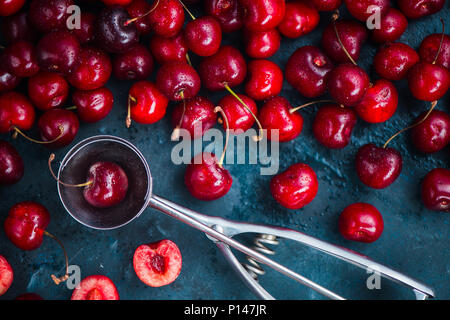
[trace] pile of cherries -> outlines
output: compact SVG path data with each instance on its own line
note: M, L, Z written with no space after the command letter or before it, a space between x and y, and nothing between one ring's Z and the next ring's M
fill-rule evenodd
M176 103L171 117L173 125L172 140L179 140L181 130L186 130L195 140L219 122L227 133L242 134L256 125L259 130L255 142L264 138L286 142L294 140L301 134L304 120L299 110L314 104L324 103L317 112L312 127L314 136L325 148L340 149L348 145L358 118L369 123L384 123L395 114L398 104L398 92L393 82L407 79L412 96L431 105L410 126L399 131L382 146L368 144L361 147L355 157L356 171L362 183L374 189L386 188L398 178L402 170L402 155L387 144L404 131L410 130L413 144L418 151L428 154L443 150L450 143L450 115L435 108L450 86L450 36L444 32L428 35L417 50L398 41L408 26L408 21L431 15L443 9L446 0L397 0L395 9L388 0L297 0L288 2L281 0L101 0L0 0L1 31L5 42L0 52L0 133L18 135L52 149L65 147L72 143L82 122L93 123L104 119L114 107L113 93L105 86L112 76L119 80L133 80L124 114L125 125L156 123L164 117L170 101ZM134 253L133 263L137 276L147 285L156 287L169 284L179 276L182 258L178 247L168 239L140 247ZM221 157L206 152L196 155L186 169L185 184L194 198L207 201L219 199L228 193L232 186L232 175L223 166L226 146ZM25 201L12 206L4 224L5 234L17 246L25 251L39 248L45 235L60 241L46 230L51 215L42 204ZM91 165L85 183L63 186L83 188L83 196L89 204L98 208L108 208L126 200L128 185L126 172L115 163L99 162ZM297 163L272 178L269 188L273 197L281 206L294 210L302 208L313 201L318 191L318 179L313 169L305 163ZM339 230L346 239L363 242L374 242L383 232L383 217L375 207L366 203L356 203L347 207L340 216ZM422 184L422 200L427 209L450 212L450 169L437 167L425 177ZM318 26L322 11L333 12L330 22L323 32L320 47L311 45L298 48L289 58L284 70L268 59L280 49L282 36L295 39L311 32ZM120 299L116 288L108 277L96 275L85 278L73 293L72 299ZM12 144L2 140L0 144L0 185L17 183L23 176L24 162ZM363 44L369 39L380 46L372 64L379 78L373 80L357 63ZM284 79L304 97L316 100L295 108L281 93ZM0 296L7 291L13 280L13 271L7 260L0 254ZM244 36L246 58L237 48L221 44L224 34L242 31ZM381 17L381 27L370 31L364 25L371 15L370 6L376 6ZM222 91L227 94L216 103L199 94L201 87L211 92ZM189 6L201 1L206 15L197 18L189 11ZM75 20L70 12L73 5L80 5L82 9L79 27L72 27ZM344 3L353 19L340 19L338 9ZM41 137L35 140L26 134L36 123ZM57 284L68 279L67 271L63 277L51 276ZM155 83L148 80L155 68L159 64ZM26 294L17 299L39 299L38 295ZM195 67L189 55L197 55L201 61ZM27 94L17 91L26 80ZM243 84L244 93L237 93L232 89Z

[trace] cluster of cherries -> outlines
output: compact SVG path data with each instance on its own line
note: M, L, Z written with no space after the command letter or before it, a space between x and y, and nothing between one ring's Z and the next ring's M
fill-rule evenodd
M391 7L389 0L299 0L287 2L283 0L203 0L206 16L195 17L187 7L201 0L103 0L99 1L45 0L0 0L1 28L6 44L0 53L0 133L13 132L50 148L66 147L75 139L81 121L91 123L105 119L114 105L113 93L104 86L112 75L117 79L135 81L129 91L126 123L154 124L164 117L170 101L177 103L172 114L173 140L178 140L182 129L190 133L192 139L198 139L219 121L227 133L244 133L256 124L259 130L255 142L265 138L285 142L295 140L303 130L303 117L298 111L313 104L326 103L317 112L313 124L313 135L325 147L337 149L348 146L358 117L369 123L382 123L393 117L398 105L398 92L393 82L406 78L414 98L431 103L431 108L388 140L382 147L370 143L361 147L356 156L356 171L363 184L376 189L386 188L398 178L402 169L402 154L387 145L400 133L410 129L413 144L422 153L435 153L445 148L450 142L450 115L434 108L450 87L450 37L443 32L425 37L418 51L405 44L397 41L408 27L408 19L417 19L436 13L444 7L445 0L397 0L397 8ZM150 287L172 283L180 273L182 260L178 247L168 239L152 244L140 246L135 252L133 263L137 276ZM90 166L86 182L76 185L58 182L66 186L83 188L84 199L95 208L108 208L126 200L128 185L126 172L116 163L98 162ZM208 201L219 199L230 191L233 179L223 165L226 146L221 157L205 152L195 156L185 173L185 185L195 198ZM5 222L5 234L19 249L30 250L38 248L46 235L58 240L45 230L51 217L45 207L35 202L21 202L12 207ZM310 203L318 193L318 180L313 168L299 162L271 179L270 190L275 200L288 209L300 209ZM366 202L349 205L341 214L338 228L346 239L373 243L383 232L383 218L376 208ZM297 38L309 33L319 25L320 11L334 12L331 21L322 34L321 47L305 46L297 49L288 60L284 71L268 59L279 50L282 37ZM440 211L450 211L450 170L437 167L426 176L422 185L422 199L427 208ZM12 145L0 140L0 185L18 183L24 172L24 162ZM112 281L104 276L92 276L85 279L73 293L72 299L118 299L119 295ZM381 45L372 65L380 78L372 82L366 72L356 64L363 45L369 39ZM305 98L316 99L328 94L330 99L314 101L295 108L281 94L284 79ZM241 52L232 46L222 44L223 34L243 30L246 55L253 60L248 63ZM13 278L12 269L4 257L0 256L0 295L8 290ZM70 28L70 7L77 3L94 9L81 12L79 28ZM370 18L372 6L376 6L381 17L381 28L369 31L363 24ZM202 87L210 91L223 91L228 93L216 104L198 93ZM33 128L37 108L41 114L37 120L41 140L29 138L24 132ZM340 19L338 10L343 1L354 19ZM23 78L28 78L28 96L15 91ZM154 82L148 81L157 61L160 66ZM189 53L201 57L200 65L193 67ZM150 35L149 47L142 45L139 38ZM242 84L246 94L237 93L232 89ZM67 280L67 272L62 278L52 278L57 283ZM72 106L66 106L71 86Z

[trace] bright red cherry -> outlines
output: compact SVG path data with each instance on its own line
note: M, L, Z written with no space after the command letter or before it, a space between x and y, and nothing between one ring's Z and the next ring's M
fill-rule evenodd
M404 15L398 10L394 8L389 8L385 15L381 15L380 28L376 28L372 30L371 35L372 40L378 43L393 42L399 39L406 30L408 26L408 21Z
M25 4L25 0L0 0L0 16L9 16L14 14L20 10L23 6Z
M154 61L148 49L144 46L140 44L137 44L128 51L124 53L116 55L113 61L113 72L115 77L120 80L144 80L148 78L153 70Z
M11 266L7 260L4 256L0 255L0 296L4 295L8 290L10 287L13 281L13 271Z
M397 42L398 43L389 43L379 49L374 58L373 64L376 71L383 78L390 80L400 80L406 77L409 71L419 60L419 56L415 50L406 44Z
M73 102L76 107L78 116L83 122L92 123L97 122L105 118L111 111L113 107L114 101L113 94L109 89L105 87L100 88L88 91L78 90L73 93L72 98Z
M245 30L244 34L245 42L245 50L248 56L252 58L259 59L264 59L272 56L279 50L281 43L281 36L278 29L274 28L266 31L251 31Z
M145 35L149 34L152 30L150 22L148 18L146 18L147 13L152 10L155 5L157 5L155 0L152 5L145 0L133 0L126 8L126 9L131 19L137 19L133 22L138 31L140 35Z
M282 33L281 34L289 38L297 38L307 34L314 30L319 24L320 16L317 9L313 5L306 1L295 1L286 3L286 12L284 18L278 26L278 30Z
M34 29L30 25L28 21L28 16L26 11L23 11L8 17L2 18L1 25L2 36L7 43L13 43L20 40L28 41L33 43L36 38L36 33Z
M411 93L417 99L427 101L436 101L442 98L446 93L450 87L450 71L444 67L431 63L421 61L411 68L408 74L408 82Z
M0 65L0 93L14 90L20 83L21 82L21 78L7 71L2 67Z
M340 7L342 3L342 0L310 0L311 3L320 11L334 11Z
M438 168L429 172L425 177L422 183L421 192L421 197L424 204L430 210L446 212L450 212L450 170L443 168Z
M173 37L168 38L156 35L155 33L150 40L150 49L151 53L158 63L162 65L166 63L175 61L186 62L186 55L188 52L187 44L184 37L184 33L180 32L179 34Z
M441 46L442 36L442 34L431 34L424 39L421 44L419 50L419 56L422 61L433 63L436 59L436 64L447 68L448 70L450 67L450 36L445 34L444 39ZM436 58L440 45L441 50L437 59Z
M370 16L377 12L382 16L385 15L390 7L390 0L343 0L346 6L351 15L362 22L366 22ZM371 10L372 8L376 8L376 10Z
M82 12L80 18L80 28L76 28L70 31L77 37L78 41L79 39L80 44L84 45L92 42L95 38L95 22L97 18L98 17L94 14L90 12Z
M17 151L11 144L6 141L0 140L0 185L11 185L17 183L23 177L24 169L24 164L22 159L20 155Z
M415 19L424 17L439 12L444 6L446 0L397 0L397 4L400 9L405 15L408 19Z
M35 112L34 108L28 98L21 94L17 92L11 91L12 92L7 92L0 95L0 133L6 133L12 131L16 128L23 130L27 130L31 129L34 123L35 119Z
M433 110L425 120L422 119L429 113L424 111L414 122L418 124L411 129L411 136L413 144L418 151L425 153L435 153L445 148L450 142L450 116L445 112L437 110Z
M367 203L355 203L345 208L339 218L339 230L341 234L345 239L359 242L370 243L376 241L381 235L384 228L384 224L382 216L378 210L373 206Z
M30 42L20 40L13 43L4 50L1 56L2 60L2 64L5 69L15 75L19 77L30 77L36 74L39 70L39 65L37 59L36 50Z
M228 33L237 31L243 27L244 21L244 9L241 5L238 0L205 0L204 2L205 10L207 14L212 16L218 20L220 24L223 31L224 32Z
M158 71L156 79L156 82L161 92L166 95L167 98L173 101L180 101L184 99L189 99L195 97L198 93L201 86L201 81L199 75L196 70L185 62L174 61L163 65Z
M50 148L61 148L67 146L74 140L79 128L79 121L77 115L70 111L63 109L51 109L42 114L38 121L38 125L41 137L43 141L54 141L44 145Z
M276 64L268 60L253 60L248 65L248 79L245 87L245 91L248 96L255 100L265 100L273 97L279 94L282 90L283 78L283 73L280 67Z
M172 37L178 34L182 29L184 24L185 16L183 7L178 0L160 0L158 6L147 16L150 22L151 28L157 35L165 37Z
M83 279L75 289L72 294L71 300L120 300L118 291L112 280L105 276L99 275L92 275ZM102 0L105 2L107 0Z
M245 132L251 128L255 124L255 119L250 112L250 111L243 107L241 103L231 94L227 95L220 100L218 104L222 109L225 115L228 120L228 129L236 131L233 134L238 134L240 129L241 132ZM248 106L252 113L256 116L258 112L257 106L254 100L247 96L238 93L238 97ZM226 131L227 127L226 123L224 120L223 126Z
M32 0L28 12L28 19L32 25L39 31L43 33L47 33L54 30L61 30L66 28L67 19L69 18L70 14L69 7L74 5L74 0Z
M210 16L204 16L191 21L186 25L184 31L184 35L186 43L189 49L196 54L203 57L210 56L216 53L219 49L221 44L222 38L222 32L221 27L218 21L214 18Z
M42 71L37 74L28 80L28 95L30 99L37 108L44 111L62 106L65 102L69 93L69 86L65 78L58 74L45 71Z
M266 31L270 29L275 28L280 24L283 19L285 12L286 7L285 0L239 0L239 2L244 9L244 27L252 31Z
M131 87L129 92L130 116L132 120L142 124L152 124L162 119L165 115L168 104L168 100L164 94L158 89L156 85L148 81L138 81Z

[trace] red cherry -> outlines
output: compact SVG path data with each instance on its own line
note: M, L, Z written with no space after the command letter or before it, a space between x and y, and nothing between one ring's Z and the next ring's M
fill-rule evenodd
M427 101L436 101L443 97L450 87L450 71L444 67L434 64L422 61L413 66L409 72L408 77L408 82L411 93L417 99Z
M36 51L34 47L30 42L20 40L15 42L9 46L3 51L2 58L2 63L4 68L11 73L19 77L30 77L34 75L39 71L39 67L36 54Z
M415 19L420 18L437 13L444 7L445 0L397 0L397 4L400 9L405 15L408 19Z
M17 151L11 144L6 141L0 140L0 185L9 185L14 184L21 180L23 176L24 170L24 164L22 159L20 155Z
M422 183L421 192L421 197L424 204L429 210L439 211L446 212L450 212L450 170L443 168L438 168L429 172L425 177Z
M286 12L284 18L278 26L278 30L285 36L289 38L297 38L307 34L314 30L319 24L320 16L317 9L313 5L308 2L304 1L295 1L286 3Z
M147 48L141 44L137 44L128 51L124 53L116 55L113 61L113 69L114 75L117 79L122 80L144 80L148 78L153 70L153 64L154 66L153 58Z
M158 87L167 98L173 101L180 101L184 99L189 99L195 97L199 91L201 86L201 80L196 70L185 62L174 61L163 65L159 70L157 74L156 81Z
M220 166L215 155L211 153L204 152L195 156L187 167L185 174L185 183L191 195L200 200L209 201L218 199L226 195L232 187L232 177L228 171Z
M255 100L265 100L273 97L279 94L282 90L283 78L283 73L280 67L276 64L268 60L253 60L248 65L248 79L245 88L246 94Z
M305 97L312 98L318 97L324 94L326 90L326 85L325 78L330 71L334 68L334 66L330 59L318 48L313 46L305 46L296 50L291 56L286 64L285 71L286 80Z
M15 300L24 301L42 300L44 300L41 296L35 293L25 293L16 297Z
M10 287L13 281L13 271L11 266L4 256L0 255L0 296L4 295L8 290Z
M97 18L95 14L88 12L82 12L80 18L80 28L76 28L70 31L77 37L77 38L80 44L84 45L85 44L91 43L95 38L95 22Z
M310 0L311 3L320 11L334 11L340 7L342 3L342 0Z
M183 26L185 17L183 7L178 0L160 0L158 6L147 16L150 22L151 28L156 34L165 37L172 37L178 34L181 30Z
M115 5L126 6L130 4L133 0L101 0L102 2L108 6Z
M162 65L166 63L175 61L186 62L186 55L188 51L187 45L184 37L184 33L180 32L179 34L173 37L169 38L159 36L155 34L150 40L150 50L153 56L158 63Z
M189 49L196 54L203 57L210 56L216 53L219 49L221 44L222 38L222 32L221 27L218 21L214 18L210 16L204 16L191 21L187 24L184 30L184 35L186 43Z
M13 15L3 18L1 22L1 27L2 35L7 43L13 43L20 40L28 41L33 43L36 38L36 33L34 29L29 25L28 21L27 12L23 11Z
M37 108L44 111L58 107L61 107L65 102L69 93L69 86L65 78L58 74L44 71L42 71L29 79L28 84L28 95L30 99Z
M258 32L245 30L244 36L245 38L245 50L248 56L252 58L258 59L262 59L267 58L273 56L277 52L280 47L281 43L281 36L277 28L273 29L270 29L266 31L262 31Z
M175 281L179 275L182 267L182 257L178 246L173 242L169 240L163 240L158 242L139 246L136 250L133 257L133 266L137 276L142 282L151 287L160 287L168 285Z
M281 22L285 14L286 5L284 0L239 0L239 2L244 9L244 27L252 31L266 31L273 28L277 27Z
M21 79L21 78L16 76L5 70L4 69L4 68L0 66L0 93L14 90L20 83Z
M158 90L155 84L148 81L138 81L130 89L129 93L130 105L130 115L132 120L142 124L152 124L162 119L165 115L168 104L168 100L162 92Z
M71 300L120 300L119 295L117 289L112 280L105 276L99 275L94 275L86 277L82 280L72 293ZM103 0L105 2L107 1Z
M12 91L0 95L0 133L6 133L13 130L16 127L21 130L29 130L33 125L35 118L35 112L33 107L30 101L23 95L19 93Z
M371 35L372 40L378 43L393 42L399 39L406 30L408 26L408 21L404 15L398 10L394 8L389 8L385 15L381 16L380 28L376 28L372 30Z
M419 60L419 56L415 50L409 46L403 43L390 43L380 48L376 55L375 55L373 64L376 71L383 78L390 80L400 80L406 77L409 71Z
M77 90L72 94L72 99L77 109L77 113L79 117L83 122L92 123L97 122L105 118L109 114L113 107L114 101L113 94L107 87L102 87L94 90L88 91Z
M325 105L318 110L313 123L313 132L316 139L323 145L332 149L340 149L346 147L350 142L353 129L358 121L355 112L349 108L343 108L336 104L328 104L330 105Z
M307 205L316 197L318 190L318 182L316 174L312 168L306 164L300 164L295 164L291 166L285 171L273 177L270 183L270 191L275 200L284 207L295 210L300 209Z
M390 7L390 0L343 0L346 6L351 15L362 22L366 22L369 18L376 11L368 9L376 8L378 13L382 16L385 15Z
M339 230L341 234L345 239L359 242L370 243L376 241L381 235L384 228L384 224L382 216L378 210L372 205L365 203L355 203L345 208L339 218Z
M359 149L356 158L356 171L361 181L368 186L375 189L382 189L387 187L393 183L397 179L401 172L402 168L402 158L400 153L396 150L392 148L382 148L378 147L373 144L366 144Z
M152 30L151 24L148 18L146 18L146 14L153 9L156 4L149 5L151 4L145 0L133 0L126 8L127 11L131 19L137 19L133 22L138 31L140 35L145 35L149 34Z
M255 119L249 111L245 108L242 105L232 94L227 95L220 100L218 104L222 109L226 116L228 120L228 129L236 131L233 133L238 135L239 131L236 130L242 130L242 132L245 132L251 128L255 123ZM254 100L244 95L238 94L239 98L248 106L255 116L257 115L258 111L257 106ZM224 121L223 126L226 131L227 128L226 123Z
M442 44L441 50L437 59L436 58L439 49L441 45L442 38L442 34L431 34L424 39L421 44L419 50L419 56L422 61L433 63L436 59L436 64L447 68L448 70L450 67L450 36L445 34Z
M28 19L33 26L39 31L43 33L47 33L53 30L61 30L66 28L66 22L70 15L69 7L74 5L74 0L32 0L28 12Z
M51 109L42 114L38 121L38 125L41 137L43 141L55 141L44 145L50 148L61 148L71 144L79 130L79 121L77 116L72 111L61 109Z
M416 126L411 129L411 136L413 144L418 151L425 153L435 153L445 148L450 142L450 116L445 112L437 110L433 110L424 121L423 119L429 113L427 112L422 113L415 121Z
M1 0L0 3L0 16L8 16L12 15L17 12L22 8L25 3L25 0Z
M240 4L238 0L205 0L204 2L205 10L207 14L212 16L218 20L220 24L223 31L224 32L228 33L237 31L243 27L244 21L244 8Z

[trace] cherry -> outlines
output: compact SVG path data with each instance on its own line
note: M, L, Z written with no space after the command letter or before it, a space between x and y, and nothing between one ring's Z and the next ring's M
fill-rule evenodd
M173 101L179 101L192 98L199 92L201 85L200 77L194 68L185 62L174 61L163 65L158 71L156 79L156 82L161 92L169 99Z
M389 43L379 49L374 58L373 64L376 72L382 77L389 80L400 80L406 77L409 71L415 64L419 62L419 56L415 50L406 44L397 42L398 43Z
M357 122L357 117L355 112L349 108L343 108L336 104L329 104L321 107L316 114L313 124L313 133L316 139L323 145L332 149L340 149L346 147L350 142L353 129Z
M155 34L150 40L150 49L151 53L158 63L162 65L166 63L174 61L186 62L186 56L188 51L187 44L184 37L184 33L180 32L179 34L173 37L169 38L162 37Z
M318 190L318 180L316 174L312 168L306 164L300 163L292 165L285 171L273 177L270 183L270 191L275 200L285 208L296 210L302 208L308 204L316 197Z
M297 38L307 34L314 30L319 24L320 16L317 9L311 4L305 1L295 1L286 3L286 12L284 18L278 26L278 30L282 33L281 34L289 38Z
M151 25L149 19L144 19L148 12L152 10L153 6L149 4L146 0L133 0L126 8L129 15L132 19L136 19L134 23L140 35L148 35L151 31Z
M70 15L69 7L74 5L74 0L32 0L28 12L28 19L32 26L33 26L39 31L43 33L47 33L54 30L61 30L66 28L66 22Z
M210 201L218 199L226 195L231 188L233 179L228 171L222 167L222 163L217 160L215 154L204 152L195 156L187 167L185 174L185 183L191 195L200 200L206 201Z
M408 26L408 21L404 15L398 10L394 8L389 8L385 15L381 15L380 28L376 28L372 30L371 35L372 40L378 43L393 42L399 39L406 30Z
M0 133L5 133L19 129L22 130L29 130L33 125L35 118L35 111L30 101L23 95L17 92L11 91L12 92L7 92L0 95Z
M361 181L368 186L375 189L382 189L387 187L393 183L397 179L401 172L402 168L402 158L400 153L396 149L383 147L383 148L378 147L373 144L366 144L359 149L356 158L356 171Z
M80 44L84 45L93 42L95 38L95 22L97 18L98 17L94 14L89 12L82 12L80 18L80 28L76 28L70 31L78 38Z
M34 75L39 71L39 67L36 54L36 51L34 47L30 42L20 40L13 43L5 49L2 55L2 64L5 69L11 73L19 77L30 77Z
M411 93L417 99L427 101L436 101L443 97L450 87L450 71L444 67L432 63L421 61L411 68L408 75L408 82Z
M424 153L435 153L445 148L450 142L450 116L443 111L433 110L431 113L425 112L420 115L415 122L419 125L412 127L411 134L412 142L417 150Z
M436 64L444 67L448 69L450 68L450 36L445 34L444 33L444 38L442 41L442 34L431 34L424 39L421 44L419 50L419 56L422 61L433 63L432 62L436 61ZM437 55L440 47L441 48L439 55Z
M422 183L421 190L421 197L424 204L429 210L439 211L446 212L450 212L450 170L443 168L436 168L429 172L425 177Z
M326 85L325 78L330 71L334 68L334 66L330 59L318 48L313 46L303 46L296 50L289 58L285 68L285 76L287 81L298 91L304 96L310 98L318 97L324 94L326 90Z
M74 290L71 297L71 300L120 300L119 295L117 289L112 280L105 276L99 275L92 275L83 279L79 284Z
M278 65L268 60L253 60L248 65L248 79L245 88L246 94L255 100L265 100L273 97L279 94L282 90L283 78L283 73Z
M108 6L115 5L126 6L130 4L133 0L101 0L102 2Z
M250 113L245 107L244 109L242 105L232 94L227 95L220 100L218 104L222 109L225 114L228 121L228 129L236 131L233 134L238 134L240 129L241 132L245 132L251 128L255 124L255 119L252 114L256 115L258 111L257 106L254 100L244 95L240 94L238 95L241 100L248 106L252 113ZM223 125L225 130L227 128L226 123L224 121Z
M23 6L25 4L25 0L0 0L0 16L9 16L14 14L20 10Z
M21 78L16 76L5 70L4 69L4 68L0 66L0 93L14 90L20 83L21 79Z
M27 12L23 11L13 15L3 18L1 22L1 27L2 35L4 39L7 43L13 43L17 41L22 40L33 42L36 38L36 34L34 29L29 25L27 16Z
M355 241L367 243L371 243L380 238L384 228L384 224L382 216L378 210L374 206L367 203L356 203L351 205L350 205L344 209L339 218L339 230L341 234L345 239Z
M157 6L148 16L150 22L151 28L157 35L165 37L172 37L176 35L180 32L183 27L185 18L184 11L183 7L179 1L180 0L159 0L159 4Z
M79 128L79 121L77 116L72 111L61 109L51 109L42 114L38 122L38 126L42 140L49 143L44 144L50 148L61 148L67 146L74 140Z
M109 89L105 87L100 88L88 91L78 90L73 93L72 99L76 107L78 116L83 122L92 123L97 122L105 118L109 114L113 107L114 101L113 94Z
M16 297L15 300L24 301L29 301L44 300L41 296L35 293L25 293Z
M65 102L69 93L69 86L65 78L58 74L45 71L42 71L29 79L28 84L28 95L30 99L37 108L44 111L58 107L61 107Z
M342 3L342 0L310 0L311 3L320 11L334 11L340 7Z
M239 0L239 2L244 9L244 27L252 31L266 31L273 28L277 27L281 22L285 14L286 5L284 0Z
M6 141L0 140L0 185L11 185L16 183L20 181L23 176L24 170L24 164L22 159L20 155L17 151L11 144Z
M214 18L210 16L206 16L197 18L189 22L186 26L184 30L184 35L186 43L189 49L196 54L203 57L210 56L216 53L219 49L221 44L222 38L222 32L221 27L218 21Z
M390 0L343 0L346 6L351 15L362 22L366 22L369 18L376 11L372 10L368 10L376 7L378 13L382 16L386 14L390 7Z
M278 96L267 101L260 110L258 116L260 120L262 127L267 130L267 137L269 140L273 140L272 135L273 134L272 130L278 130L278 142L284 142L291 141L299 136L303 128L303 117L298 113L291 113L290 110L292 106L286 98Z
M180 273L182 266L182 257L178 246L173 242L169 240L161 240L161 241L153 243L141 245L135 251L133 258L133 266L137 276L142 282L151 287L161 287L170 284L176 280Z
M7 260L4 256L0 255L0 296L4 295L7 292L11 285L13 281L13 270L11 266Z
M238 0L205 0L204 3L206 13L211 16L218 20L222 28L223 32L229 33L237 31L243 27L244 23L244 8L240 4Z
M264 59L273 56L277 52L280 47L281 43L281 36L277 28L273 29L270 29L266 31L260 31L258 32L245 30L244 36L246 44L245 45L245 50L248 56L252 58L259 59Z
M397 0L397 4L400 9L405 15L407 18L412 19L422 18L423 17L434 14L441 10L445 4L445 0Z
M113 63L113 69L114 75L117 79L122 80L144 80L148 78L153 70L153 64L154 66L153 58L147 48L141 44L137 44L128 51L124 53L118 55L114 58Z
M78 40L75 35L72 34L68 31L57 31L44 35L39 42L37 46L37 53L39 64L41 68L51 72L58 72L66 75L70 74L77 64L78 58L81 48Z

